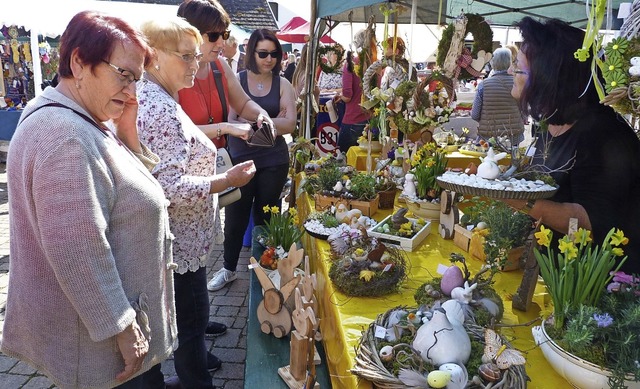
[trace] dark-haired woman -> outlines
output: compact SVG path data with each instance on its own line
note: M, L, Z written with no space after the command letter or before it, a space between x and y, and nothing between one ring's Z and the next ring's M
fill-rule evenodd
M354 73L354 64L352 51L347 51L346 62L342 74L342 92L335 97L334 100L345 102L345 112L341 124L338 137L338 144L341 152L346 153L350 147L357 145L357 141L364 129L371 114L360 105L362 94L362 82L359 76Z
M282 135L289 134L296 128L296 112L293 86L284 78L280 76L283 51L278 39L273 32L260 28L252 33L246 48L246 70L237 74L244 91L269 114L273 121L274 127L275 145L269 148L253 147L238 138L229 138L229 148L234 164L253 159L256 167L256 174L249 183L241 188L241 199L225 207L224 248L224 265L214 276L208 285L210 291L218 290L236 278L236 269L244 235L251 214L256 226L265 224L266 215L262 209L266 206L281 206L280 196L287 179L289 164L288 148ZM231 118L236 114L232 111Z
M584 32L559 20L549 20L543 23L527 17L518 23L524 42L510 71L515 76L511 95L519 101L520 109L528 113L536 120L548 122L548 130L538 134L534 164L544 165L550 172L560 188L551 199L532 202L518 200L508 201L512 206L522 209L554 230L563 234L568 230L569 218L577 218L579 226L592 231L596 242L601 241L612 227L621 228L630 241L624 252L629 256L623 271L640 273L640 229L638 225L640 214L640 142L626 121L609 107L601 105L591 77L591 62L578 62L573 53L582 46Z

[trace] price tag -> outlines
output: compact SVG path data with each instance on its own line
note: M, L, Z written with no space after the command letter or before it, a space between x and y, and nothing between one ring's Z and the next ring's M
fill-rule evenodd
M382 271L385 272L389 271L392 268L392 264L387 264L383 269Z
M447 266L442 264L438 264L437 270L436 270L438 274L443 275L445 271L450 267Z
M383 339L386 337L386 328L381 326L376 325L374 335L376 338Z

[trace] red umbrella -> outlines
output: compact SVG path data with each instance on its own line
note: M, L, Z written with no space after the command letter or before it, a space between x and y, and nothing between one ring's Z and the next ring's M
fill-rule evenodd
M303 18L298 16L295 16L288 22L281 27L279 33L284 33L294 29L301 26L308 22Z
M283 26L280 32L276 33L277 38L283 41L294 43L306 43L308 40L310 26L309 22L304 22L304 24L289 30L285 30L285 26L289 25L293 20L293 18L290 22ZM330 37L326 35L319 40L323 43L328 44L337 43ZM301 19L304 21L304 19L300 18Z

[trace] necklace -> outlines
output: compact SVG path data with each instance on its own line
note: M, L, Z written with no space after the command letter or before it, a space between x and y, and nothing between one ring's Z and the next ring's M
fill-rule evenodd
M208 85L207 93L204 93L200 84L200 80L196 77L195 79L195 83L197 87L205 102L208 118L207 124L213 124L213 118L211 112L212 111L211 106L211 80L208 76L210 72L207 72L207 87ZM208 100L207 98L208 95Z
M262 80L258 81L257 82L256 86L257 90L262 91L264 90L264 82L270 78L271 76L271 74L269 74L267 78L262 77L264 78ZM257 78L260 74L259 74L255 77Z

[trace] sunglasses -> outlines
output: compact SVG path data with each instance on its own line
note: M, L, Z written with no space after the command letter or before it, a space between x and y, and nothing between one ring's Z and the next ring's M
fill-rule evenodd
M227 30L223 32L206 32L205 34L207 35L210 42L214 42L217 41L222 35L223 40L227 40L229 38L231 31Z
M264 59L268 57L270 54L271 58L278 58L280 55L281 54L277 51L268 52L264 51L259 51L255 53L260 57L258 58Z

